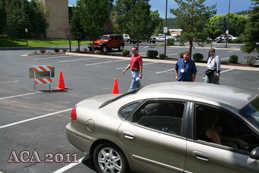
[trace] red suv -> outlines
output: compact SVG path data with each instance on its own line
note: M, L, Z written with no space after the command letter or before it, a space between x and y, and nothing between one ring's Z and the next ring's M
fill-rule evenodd
M94 41L95 47L95 49L101 50L103 52L107 52L112 50L112 48L118 49L118 51L122 51L123 50L125 45L123 40L123 36L120 34L109 34L101 36L100 37L98 40ZM91 52L93 48L93 42L91 42L88 47Z

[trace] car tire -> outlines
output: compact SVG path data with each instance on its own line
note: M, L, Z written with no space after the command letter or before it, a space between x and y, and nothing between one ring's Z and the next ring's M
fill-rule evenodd
M120 44L118 48L119 51L123 51L124 48L122 44Z
M108 52L108 49L106 45L104 45L101 47L101 51L105 53Z
M118 172L123 173L130 172L130 171L126 157L124 155L120 149L115 145L111 143L107 142L103 142L96 147L94 151L94 155L93 158L95 167L98 173L112 172L116 173Z
M92 52L92 48L89 48L89 51Z

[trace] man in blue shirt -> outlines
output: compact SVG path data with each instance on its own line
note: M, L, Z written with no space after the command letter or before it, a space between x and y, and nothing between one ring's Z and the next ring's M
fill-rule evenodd
M190 56L189 51L185 51L183 57L183 58L178 60L175 66L175 70L176 80L181 81L190 81L194 82L197 72L196 66L194 61L190 59Z

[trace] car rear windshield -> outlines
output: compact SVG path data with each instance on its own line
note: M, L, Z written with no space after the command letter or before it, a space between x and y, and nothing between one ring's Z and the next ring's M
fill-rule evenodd
M107 101L102 104L99 108L99 109L111 103L121 99L122 98L124 98L128 96L136 94L140 89L135 89L137 90L134 90L130 92L126 93L115 98Z
M100 36L100 40L108 40L109 36Z
M259 97L256 97L252 102L240 110L240 113L253 124L257 126L258 128L259 126Z

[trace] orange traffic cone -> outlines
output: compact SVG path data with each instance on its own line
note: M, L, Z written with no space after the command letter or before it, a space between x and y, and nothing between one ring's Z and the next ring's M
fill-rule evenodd
M117 78L115 78L114 81L112 92L112 94L119 94L119 91L117 82Z
M67 89L65 86L64 82L63 77L62 71L60 71L59 79L58 86L54 89L61 90Z

